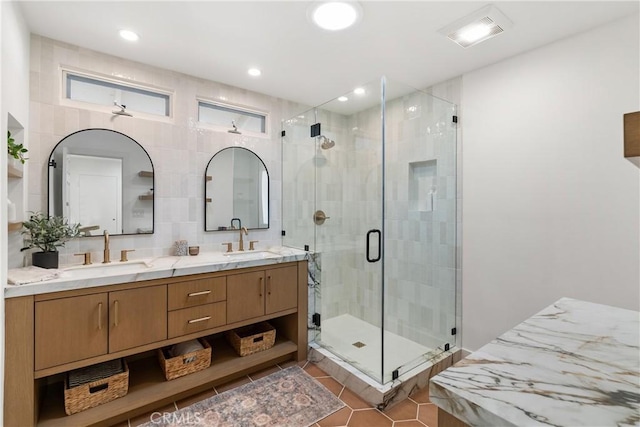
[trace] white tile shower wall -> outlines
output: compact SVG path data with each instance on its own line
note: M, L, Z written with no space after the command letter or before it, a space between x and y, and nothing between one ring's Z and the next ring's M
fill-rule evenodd
M220 251L222 242L231 240L235 242L237 237L229 232L204 233L204 172L208 161L220 149L231 146L239 146L252 150L263 159L268 169L270 178L270 228L266 230L251 230L250 239L260 241L258 248L281 244L281 166L280 120L305 109L305 106L242 89L107 55L32 34L31 43L30 97L30 142L29 181L27 211L47 210L47 160L54 146L68 134L85 128L107 128L127 134L143 146L152 159L155 170L155 234L147 235L113 237L111 250L135 249L137 258L172 254L173 241L183 239L200 246L203 251ZM60 104L61 66L69 66L92 72L174 90L174 108L172 123L132 117L123 117L87 109L67 107ZM227 102L250 106L270 113L271 135L268 139L208 130L197 127L197 110L196 95L212 99L226 98ZM72 254L87 251L94 252L97 260L101 257L102 243L100 237L71 240L61 251L61 264L79 262ZM15 250L9 254L10 265L22 265L23 255Z

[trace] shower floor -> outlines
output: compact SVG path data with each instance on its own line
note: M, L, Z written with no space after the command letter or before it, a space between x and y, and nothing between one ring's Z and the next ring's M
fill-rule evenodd
M364 373L380 382L382 353L380 328L348 314L344 314L322 321L320 343L324 347ZM401 336L385 331L384 337L385 341L384 346L385 372L383 378L384 382L390 380L392 371L434 350L421 345Z

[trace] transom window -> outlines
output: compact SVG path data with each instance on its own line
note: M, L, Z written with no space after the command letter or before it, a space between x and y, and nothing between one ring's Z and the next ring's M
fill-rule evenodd
M226 130L261 134L267 134L267 114L260 112L229 105L199 100L198 103L198 118L199 122L208 124Z
M139 86L130 85L116 81L102 79L92 76L88 76L65 71L64 75L65 85L65 98L72 100L113 107L115 103L126 106L127 112L137 112L167 117L171 117L171 94Z

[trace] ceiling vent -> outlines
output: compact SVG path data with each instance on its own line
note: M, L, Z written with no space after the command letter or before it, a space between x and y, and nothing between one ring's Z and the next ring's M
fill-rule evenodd
M481 9L442 28L438 32L447 37L459 45L465 48L469 47L491 38L503 32L514 24L501 12L493 5L487 5Z

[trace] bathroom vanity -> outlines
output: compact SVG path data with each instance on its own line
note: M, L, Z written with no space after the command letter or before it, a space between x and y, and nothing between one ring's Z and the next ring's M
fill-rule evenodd
M305 252L284 248L268 251L231 254L202 254L196 257L169 257L105 266L97 265L68 269L56 280L18 286L7 286L5 291L6 331L4 426L29 426L110 425L219 384L285 360L305 361L307 349L307 264ZM70 416L65 415L62 378L67 371L118 358L126 358L129 366L129 388L126 396ZM166 382L156 358L155 349L205 336L212 337L213 357L210 368ZM223 331L268 320L276 328L276 343L272 348L244 357L239 357L223 338Z
M567 298L562 298L430 380L430 400L439 407L438 422L439 427L490 426L630 426L640 423L639 365L640 313L633 311Z

